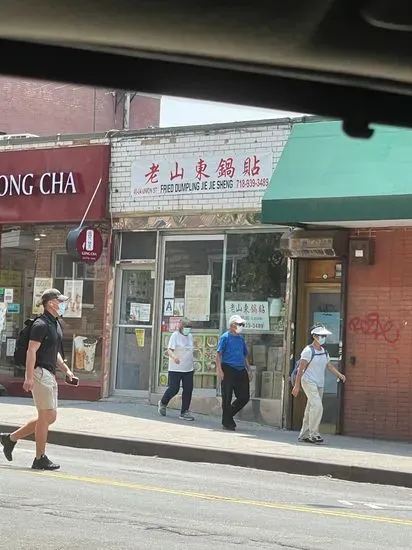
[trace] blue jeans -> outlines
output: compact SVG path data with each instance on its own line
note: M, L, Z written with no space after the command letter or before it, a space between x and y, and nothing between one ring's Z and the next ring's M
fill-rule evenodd
M188 372L169 371L168 376L168 386L161 400L161 403L166 406L173 397L178 394L181 383L183 388L182 397L182 401L181 414L189 410L193 391L193 383L194 371Z

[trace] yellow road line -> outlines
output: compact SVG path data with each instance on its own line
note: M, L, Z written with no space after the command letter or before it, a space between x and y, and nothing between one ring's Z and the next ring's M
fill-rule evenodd
M90 484L114 487L119 487L127 489L180 496L218 502L226 502L236 504L294 512L308 513L323 516L329 516L350 519L400 525L412 527L412 520L370 515L351 512L332 510L319 509L309 506L260 501L218 495L208 494L163 487L159 487L132 483L103 478L98 478L60 473L28 471L29 474L80 482Z

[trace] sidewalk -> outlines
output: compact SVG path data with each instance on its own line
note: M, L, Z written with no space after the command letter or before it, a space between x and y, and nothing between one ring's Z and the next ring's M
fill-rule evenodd
M178 419L178 411L169 409L167 418L159 417L156 408L144 402L121 402L112 399L94 402L61 401L57 421L50 434L50 443L75 447L106 450L116 452L199 462L217 463L307 475L320 475L355 481L412 487L412 444L336 436L327 436L325 445L315 446L297 442L297 434L247 422L238 422L238 429L236 433L222 431L219 417L195 415L195 422L185 422ZM0 431L7 431L22 424L35 413L31 399L6 398L2 397L0 401Z

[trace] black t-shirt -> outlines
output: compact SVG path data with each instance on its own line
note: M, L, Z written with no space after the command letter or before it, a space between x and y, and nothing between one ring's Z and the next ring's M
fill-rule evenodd
M36 366L44 368L55 374L57 363L57 354L62 352L62 342L63 334L61 326L57 319L47 312L36 319L32 326L30 334L30 341L40 342L41 344L37 352L36 362Z

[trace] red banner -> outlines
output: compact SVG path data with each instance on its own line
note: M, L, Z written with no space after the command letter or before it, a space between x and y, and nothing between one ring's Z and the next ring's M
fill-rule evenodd
M51 148L0 152L0 224L19 223L51 223L55 222L72 223L80 222L101 178L101 183L85 221L99 221L105 219L108 213L107 195L108 197L110 149L110 145L91 145L91 146Z

